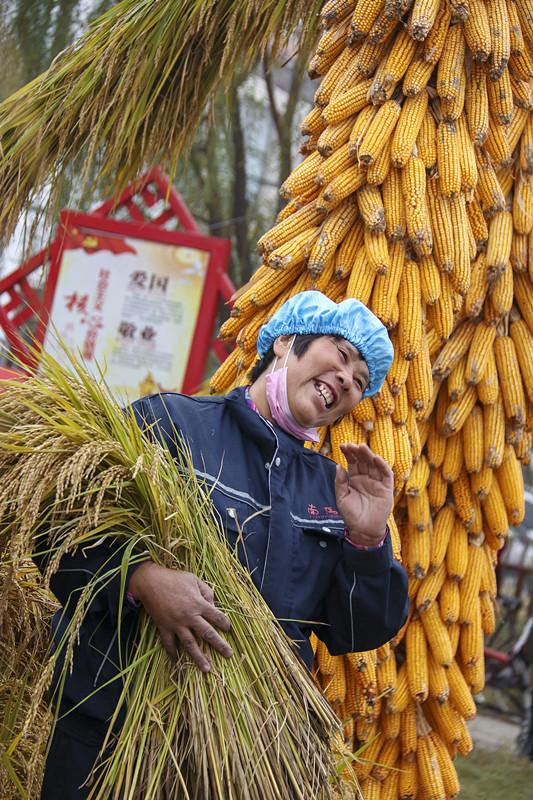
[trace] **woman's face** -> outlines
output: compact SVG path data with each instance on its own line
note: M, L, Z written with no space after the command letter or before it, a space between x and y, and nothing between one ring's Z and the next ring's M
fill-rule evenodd
M291 349L287 362L287 386L289 406L294 419L303 427L318 427L331 424L353 409L360 401L369 381L369 371L366 363L352 344L343 339L337 339L332 336L322 336L312 341L304 354L299 359ZM277 366L282 366L292 341L293 336L283 336L278 338L274 344L274 351L279 360Z

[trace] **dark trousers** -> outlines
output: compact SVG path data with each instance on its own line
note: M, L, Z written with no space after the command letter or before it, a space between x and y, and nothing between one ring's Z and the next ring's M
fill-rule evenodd
M93 785L89 786L85 785L88 777L98 757L105 734L105 727L96 721L75 712L64 719L59 720L55 727L47 758L40 800L86 800Z

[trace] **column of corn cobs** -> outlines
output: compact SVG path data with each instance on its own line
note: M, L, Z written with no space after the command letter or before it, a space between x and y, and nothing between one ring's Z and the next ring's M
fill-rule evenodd
M309 68L311 76L321 78L313 107L302 124L304 159L280 188L287 202L275 226L258 241L264 263L238 295L221 335L237 345L213 378L212 390L220 393L245 382L254 357L258 329L291 294L317 288L336 301L354 296L369 306L388 328L395 348L394 363L380 395L362 402L344 422L323 433L319 448L341 463L340 442L366 442L394 468L396 500L391 527L396 555L409 571L410 620L394 641L374 651L332 658L321 642L315 643L318 681L345 725L346 740L362 760L354 763L366 799L443 800L460 792L452 759L473 747L465 722L476 714L473 697L484 685L483 635L494 631L495 560L512 524L520 524L524 513L522 466L530 460L533 413L533 7L528 0L328 0L322 11L323 33Z

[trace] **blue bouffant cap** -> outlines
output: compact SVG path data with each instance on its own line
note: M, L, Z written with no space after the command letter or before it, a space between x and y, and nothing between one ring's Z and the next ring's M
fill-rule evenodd
M288 299L278 310L269 321L260 328L257 344L257 350L260 357L265 355L278 337L283 335L302 334L339 335L356 347L368 366L370 381L362 397L372 396L379 391L392 364L394 351L386 329L379 319L362 303L358 299L349 298L337 304L319 291L304 291Z

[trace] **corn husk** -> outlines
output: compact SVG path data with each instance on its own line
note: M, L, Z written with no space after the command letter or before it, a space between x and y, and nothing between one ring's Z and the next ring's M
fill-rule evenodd
M335 766L330 746L339 724L252 583L251 578L227 546L207 493L197 483L188 454L183 450L179 471L167 450L143 437L132 415L122 411L109 395L104 383L93 380L74 359L71 363L72 375L46 354L42 356L40 374L22 383L4 382L0 394L0 546L9 565L0 596L0 624L7 624L13 611L10 599L14 578L30 551L36 535L47 530L50 553L42 587L45 592L61 555L112 537L122 551L121 578L132 559L149 556L159 564L191 571L214 588L217 605L229 616L233 627L227 638L235 654L229 661L213 651L211 672L203 675L182 651L173 667L158 640L158 633L148 617L141 619L139 641L122 671L123 691L110 726L126 704L128 711L113 753L96 777L92 798L110 797L112 790L129 799L184 798L329 798L335 790ZM67 670L76 636L92 597L113 572L106 566L83 590L64 643ZM20 736L33 736L57 655L42 663ZM27 769L25 789L30 798L38 795L41 741Z

